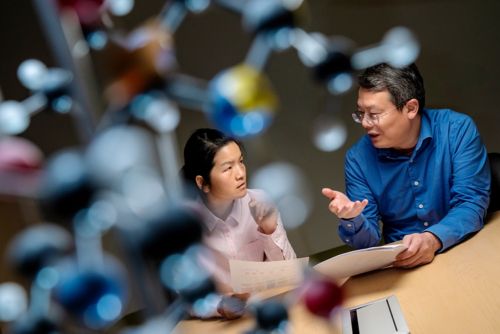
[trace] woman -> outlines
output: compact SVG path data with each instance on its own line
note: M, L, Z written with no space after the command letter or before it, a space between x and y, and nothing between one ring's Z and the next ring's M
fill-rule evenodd
M266 198L262 191L247 188L246 170L241 143L217 130L204 128L196 130L187 141L184 150L184 160L185 164L183 168L184 177L195 186L199 194L199 202L207 232L204 241L206 245L215 251L218 270L215 274L216 279L222 284L229 285L229 260L270 261L296 258L295 252L289 242L278 211Z

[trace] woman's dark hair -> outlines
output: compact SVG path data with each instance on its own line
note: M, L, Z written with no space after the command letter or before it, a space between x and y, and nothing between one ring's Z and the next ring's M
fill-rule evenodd
M219 149L232 142L236 143L241 148L239 149L243 152L242 144L234 138L227 136L223 133L215 129L206 128L202 128L197 130L190 136L185 145L184 150L184 165L182 168L182 173L185 179L191 181L196 185L196 176L199 175L203 177L205 184L210 184L210 173L214 165L214 158Z
M416 65L412 64L406 67L398 69L384 63L367 68L358 78L358 83L360 87L377 92L388 90L391 96L392 101L398 110L402 110L407 101L413 98L417 99L419 103L419 113L425 106L425 91L423 79Z

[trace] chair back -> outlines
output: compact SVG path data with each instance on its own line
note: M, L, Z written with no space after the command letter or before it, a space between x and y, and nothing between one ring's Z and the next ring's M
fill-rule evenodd
M488 213L500 210L500 153L492 152L493 153L488 153L488 157L490 165L491 173L491 188L490 201L488 209Z

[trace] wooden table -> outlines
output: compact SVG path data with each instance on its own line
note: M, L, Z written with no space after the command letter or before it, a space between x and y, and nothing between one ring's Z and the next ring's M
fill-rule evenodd
M468 240L437 256L431 264L412 269L387 269L356 276L349 279L344 286L348 296L344 306L350 307L395 294L397 297L412 334L447 333L496 333L500 333L500 212L496 212L489 219L484 229ZM246 317L235 321L209 320L211 321L189 320L181 322L177 327L178 333L192 334L197 333L241 333L253 327L253 319ZM307 333L342 333L338 325L334 326L309 314L302 304L297 304L290 308L291 325L294 334Z

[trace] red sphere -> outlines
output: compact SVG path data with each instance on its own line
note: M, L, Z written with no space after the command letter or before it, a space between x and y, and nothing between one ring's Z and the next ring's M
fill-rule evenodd
M4 137L0 139L0 171L26 171L26 172L40 169L43 162L43 154L40 149L31 142L25 139L18 137Z
M59 6L62 9L70 9L74 10L77 15L80 22L83 26L93 26L97 25L100 21L101 13L101 8L104 4L104 0L58 0Z
M309 311L314 314L325 318L329 318L331 313L336 307L340 306L343 300L343 290L333 281L326 279L320 279L316 278L305 283L305 289L303 293L303 302Z

